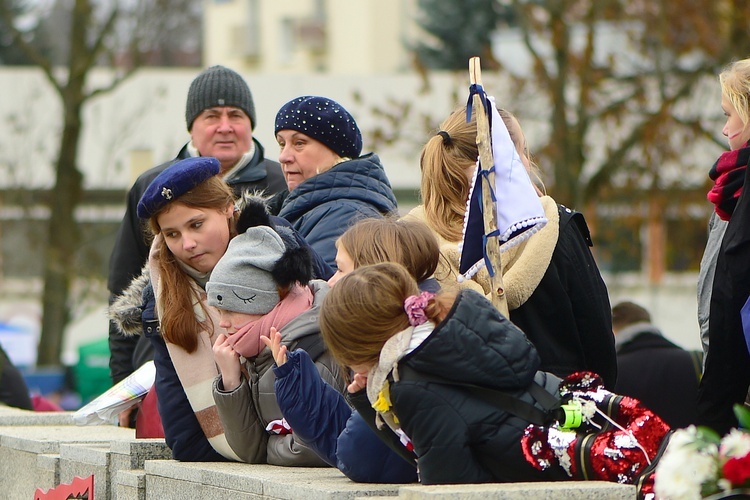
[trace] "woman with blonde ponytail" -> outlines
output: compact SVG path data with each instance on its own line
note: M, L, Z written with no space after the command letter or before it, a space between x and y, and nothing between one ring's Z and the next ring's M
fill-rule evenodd
M608 292L589 248L592 244L588 228L582 214L558 204L546 194L537 168L530 159L525 137L517 119L508 111L499 109L500 116L540 198L547 224L525 241L501 253L504 290L511 320L525 332L536 347L541 358L541 368L562 377L579 370L589 370L601 375L609 389L614 388L617 368ZM422 203L403 218L423 221L432 229L439 241L441 257L435 276L443 290L471 289L489 297L491 290L490 277L485 267L481 269L470 279L459 279L460 248L467 205L478 158L476 118L466 121L466 107L461 107L452 113L423 147L420 162L422 172L421 189Z

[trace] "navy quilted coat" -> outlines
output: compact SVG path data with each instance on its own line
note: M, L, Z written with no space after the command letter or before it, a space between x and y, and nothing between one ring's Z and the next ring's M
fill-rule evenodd
M473 395L460 386L417 380L405 374L398 382L391 382L390 395L394 411L401 423L403 431L411 438L418 459L421 482L427 484L544 481L567 479L562 469L535 470L524 458L520 443L527 421L501 410L483 398ZM420 346L399 361L399 368L405 365L427 376L449 379L455 383L467 383L507 392L527 402L534 402L526 389L533 380L552 393L556 392L559 379L539 370L540 360L535 348L520 329L498 313L485 297L472 290L464 290L459 295L449 314Z
M335 268L335 240L355 222L363 218L379 217L396 212L397 202L389 181L378 156L372 153L352 160L343 162L324 172L304 181L293 190L284 202L279 215L288 220L297 231L328 264Z

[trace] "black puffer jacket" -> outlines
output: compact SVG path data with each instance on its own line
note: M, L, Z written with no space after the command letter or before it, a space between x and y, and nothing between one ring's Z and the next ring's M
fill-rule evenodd
M401 423L402 429L411 439L418 458L421 482L427 484L561 480L567 478L561 470L538 471L524 460L520 443L523 432L529 422L501 410L481 397L472 395L459 385L419 381L405 373L399 382L391 382L390 393L394 412ZM404 366L428 376L449 379L453 382L473 384L507 392L528 402L534 401L526 390L534 380L551 393L555 393L560 380L553 375L537 371L540 363L537 353L522 331L498 313L485 297L471 290L463 290L447 317L420 346L399 361L399 370Z

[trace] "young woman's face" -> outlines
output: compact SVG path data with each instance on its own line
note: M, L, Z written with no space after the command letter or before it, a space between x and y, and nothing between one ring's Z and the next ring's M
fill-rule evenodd
M166 210L156 217L162 234L169 249L179 260L202 273L210 272L226 251L230 237L229 230L229 220L233 214L233 205L231 204L223 211L207 208L201 209L188 207L176 201Z
M263 317L263 315L258 315L229 311L217 308L220 315L219 327L224 328L230 336L236 333L241 328L251 321L255 321Z
M294 130L282 130L277 133L276 138L280 148L279 160L289 191L294 190L301 182L329 169L339 160L339 156L322 143L304 134Z
M731 103L726 97L722 97L722 108L726 117L726 122L722 130L723 135L727 136L730 149L735 150L740 148L746 144L750 138L750 124L743 124L740 117Z
M344 276L354 270L354 262L350 256L343 247L343 246L337 243L337 252L335 260L337 268L336 272L328 281L329 286L332 286L340 280Z

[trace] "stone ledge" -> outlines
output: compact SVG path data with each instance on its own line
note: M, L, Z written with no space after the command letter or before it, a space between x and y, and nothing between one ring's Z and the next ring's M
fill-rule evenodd
M244 498L242 495L253 495L252 498L264 498L286 500L303 499L307 500L352 499L359 497L386 496L396 496L401 485L355 483L346 478L341 472L333 468L280 467L261 464L219 463L187 463L170 460L170 461L145 461L147 498L161 498L155 495L157 491L165 491L167 486L181 489L175 492L174 498L224 498L220 496L229 493L241 495L233 498Z
M37 412L8 407L0 405L0 426L18 426L41 425L75 425L72 416L74 412Z
M161 498L169 491L175 495L171 498L193 498L218 499L230 497L234 499L276 499L285 500L298 499L313 500L395 498L402 500L526 500L530 499L563 500L595 499L632 500L636 495L634 486L603 482L560 482L538 483L476 484L433 486L353 483L338 471L331 468L302 468L230 463L187 463L157 460L145 462L147 500Z
M571 481L563 482L521 483L427 486L404 486L399 491L399 500L519 500L598 500L602 499L613 500L634 500L636 496L636 490L634 486L598 481Z
M0 426L0 490L3 498L32 498L35 488L48 489L61 483L68 483L75 476L86 477L94 473L96 500L201 499L266 500L366 500L386 499L413 500L523 500L536 499L559 500L582 499L635 499L635 487L603 482L569 482L457 485L433 486L353 483L335 468L302 468L234 463L188 463L172 460L170 451L163 439L135 439L133 430L110 425L94 426L60 425L54 418L14 409L10 411L0 408L0 422L9 418L15 423Z

